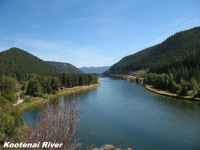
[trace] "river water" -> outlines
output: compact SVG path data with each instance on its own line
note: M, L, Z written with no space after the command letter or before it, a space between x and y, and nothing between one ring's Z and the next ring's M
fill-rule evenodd
M81 137L81 142L87 143L89 145L94 144L98 147L107 143L109 143L119 147L119 140L121 139L122 143L121 144L122 148L126 148L130 147L137 150L200 150L200 103L167 97L155 94L147 90L140 84L102 77L100 86L85 93L78 99L78 102L82 111L75 136ZM37 107L23 112L23 116L26 122L32 124L36 123L37 119L36 113L42 109ZM64 95L61 99L65 99Z

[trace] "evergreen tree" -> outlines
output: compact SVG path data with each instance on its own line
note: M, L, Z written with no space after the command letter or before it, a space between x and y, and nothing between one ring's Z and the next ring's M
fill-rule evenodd
M58 77L53 77L51 80L51 87L53 91L58 91L58 90L60 86L60 82Z
M181 90L179 94L182 96L187 96L188 94L188 82L184 81L186 80L181 79L180 84L181 86Z
M36 78L30 78L29 81L26 93L29 95L36 96L40 96L38 97L42 96L42 88L39 82Z
M15 83L14 79L13 79L10 77L9 77L4 76L0 77L0 86L1 96L2 96L9 100L10 102L15 103L17 100L15 94L16 89L15 88Z
M4 139L5 135L5 124L3 114L3 112L0 106L0 142Z

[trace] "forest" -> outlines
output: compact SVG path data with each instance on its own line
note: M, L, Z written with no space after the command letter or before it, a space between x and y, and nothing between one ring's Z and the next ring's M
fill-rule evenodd
M29 74L34 73L41 75L57 75L60 71L54 67L44 61L29 53L23 50L14 47L8 50L1 52L0 53L0 76L9 76L15 78L20 81L21 80L26 80Z
M83 73L81 70L69 63L56 62L52 61L46 61L46 62L55 67L60 71L64 73L73 73L78 74Z
M169 70L167 71L169 72L160 74L154 73L150 73L145 76L144 80L144 84L152 85L153 86L158 89L171 92L171 93L175 93L180 96L193 96L190 98L196 98L196 97L200 98L200 81L199 83L200 75L200 69L196 67L196 71L193 67L188 73L188 71L186 67L182 67L182 68L176 70L176 69ZM196 73L196 77L195 75Z
M0 113L0 146L5 139L11 138L15 136L26 128L25 123L17 107L13 106L17 101L19 97L24 99L26 102L30 101L30 98L35 97L41 97L45 94L55 94L63 88L71 88L75 86L89 85L98 83L98 76L95 74L85 74L81 73L77 74L73 73L66 73L62 72L54 66L40 59L25 51L18 48L12 48L6 51L0 52Z
M116 77L116 74L121 75L125 75L129 74L134 71L143 70L147 72L144 79L144 83L154 86L155 88L172 92L182 96L200 97L200 27L194 27L194 28L184 31L179 32L171 36L161 43L151 47L138 52L129 56L124 57L117 63L112 66L108 71L104 72L104 75Z
M200 65L200 27L194 27L194 28L184 31L179 32L171 36L161 43L156 45L149 48L147 48L136 53L125 57L115 64L109 69L109 71L104 72L104 75L115 74L128 74L132 71L143 70L148 70L149 72L158 73L164 73L169 69L175 68L176 69L182 67L186 67L189 71L191 67L195 68Z
M69 74L63 73L58 76L53 76L55 77L49 76L47 77L39 75L33 74L30 75L27 81L24 81L23 84L22 89L27 92L25 93L32 96L37 96L41 97L42 95L47 93L50 94L56 94L56 93L60 88L61 86L67 88L71 88L75 86L79 86L86 85L94 84L98 83L98 78L96 74Z

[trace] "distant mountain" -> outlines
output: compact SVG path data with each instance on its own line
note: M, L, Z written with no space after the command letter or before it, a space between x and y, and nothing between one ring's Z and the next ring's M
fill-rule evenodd
M191 29L184 31L179 32L171 36L161 43L152 47L143 50L131 55L127 56L123 58L118 62L112 66L111 67L111 68L104 72L105 75L116 74L128 74L133 71L142 70L148 70L149 72L162 73L166 72L169 69L174 68L176 69L181 67L185 67L189 70L192 68L200 67L200 27L196 27Z
M85 73L102 73L110 68L110 66L105 66L101 67L86 67L78 68L81 70Z
M79 73L84 73L82 71L71 64L69 63L58 62L50 61L46 61L47 63L57 68L60 72L65 73L74 73L78 74Z
M0 53L0 76L8 76L20 79L22 79L26 78L28 74L33 73L35 73L41 75L54 75L59 73L60 71L58 70L54 67L44 61L33 55L23 50L13 47L15 48L9 48L11 49L1 52Z

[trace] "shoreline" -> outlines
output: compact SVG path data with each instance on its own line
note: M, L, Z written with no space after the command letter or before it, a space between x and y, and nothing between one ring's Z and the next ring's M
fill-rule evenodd
M155 88L151 85L143 84L143 78L139 78L140 80L138 83L138 84L142 84L145 88L151 92L153 92L153 93L169 97L173 97L174 98L186 100L196 102L200 102L200 98L193 98L193 96L180 96L177 94L166 91L165 91L158 89ZM132 82L137 83L136 81L135 79L137 78L134 76L123 75L124 80L128 82Z
M83 91L87 91L91 89L95 88L101 85L101 82L96 83L98 84L92 84L87 86L87 85L82 86L78 86L71 88L67 88L63 90L59 91L55 94L44 94L43 97L36 97L32 100L29 102L25 102L19 103L18 105L14 105L20 110L18 111L23 111L27 109L31 108L35 106L43 105L49 101L50 100L56 98L57 95L62 96L60 95L70 94L74 92Z
M177 94L166 91L165 91L158 89L155 88L151 85L143 84L142 82L138 82L138 83L143 85L146 89L154 93L165 96L169 97L173 97L174 98L186 100L196 102L200 102L200 98L193 98L193 96L180 96ZM137 83L135 80L136 77L132 76L131 76L125 75L127 76L123 76L125 81ZM142 79L141 77L140 79Z
M152 92L157 94L166 96L176 98L187 100L191 101L200 102L200 98L194 98L191 96L179 96L179 95L174 93L170 93L170 92L157 89L150 85L142 84L146 89Z

